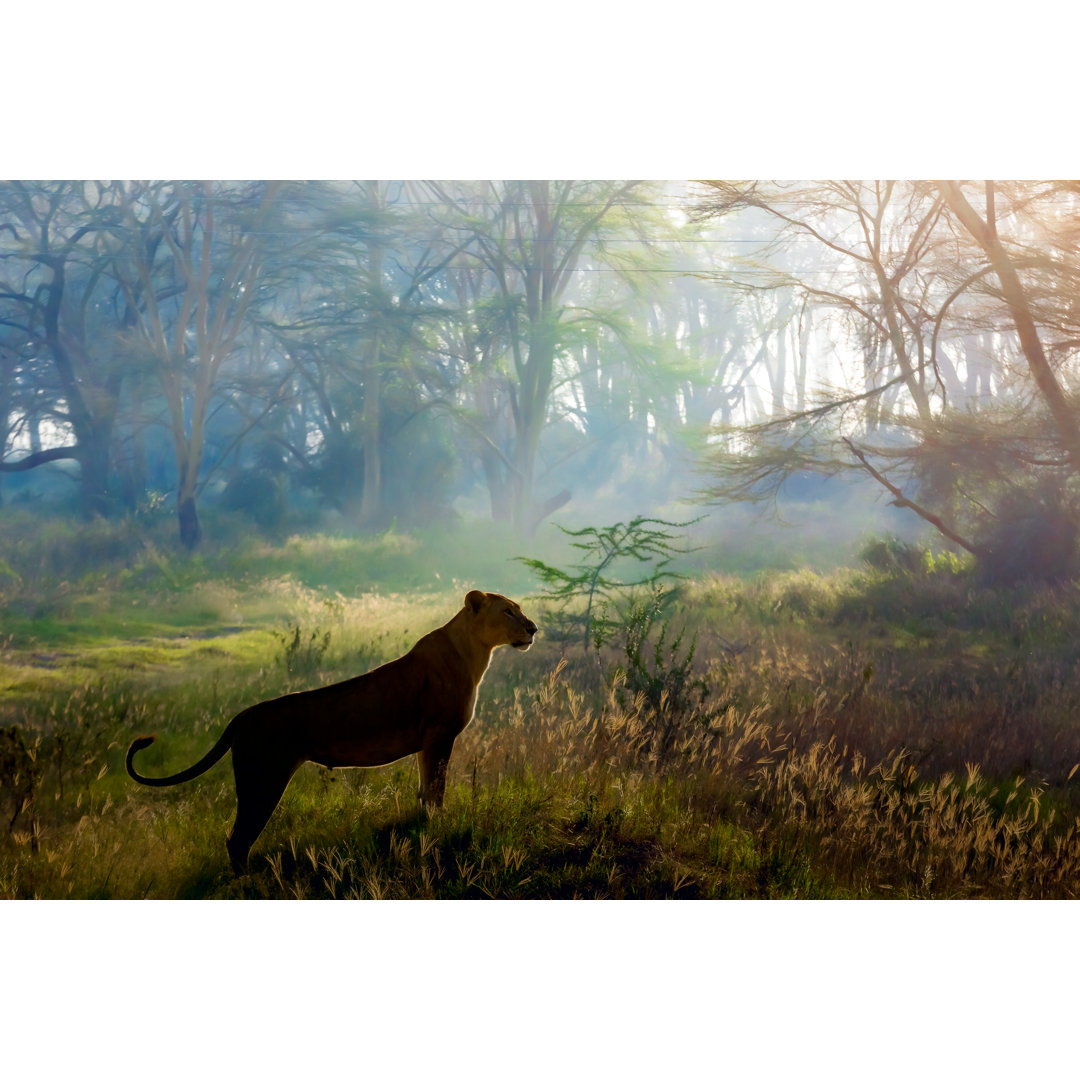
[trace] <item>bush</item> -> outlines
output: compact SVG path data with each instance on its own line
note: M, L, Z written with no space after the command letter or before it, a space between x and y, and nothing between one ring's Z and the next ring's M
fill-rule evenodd
M910 544L891 534L884 537L871 538L864 543L858 553L860 560L869 567L880 572L891 574L915 572L923 568L925 551L921 547Z
M4 570L0 575L0 588L20 584L28 589L48 580L74 582L93 572L127 564L137 558L145 543L149 530L141 523L129 517L117 519L94 518L86 522L73 516L39 514L28 511L6 509L0 522L0 547L4 552Z
M666 530L686 528L695 522L674 522L639 516L627 523L619 522L609 526L573 530L557 526L565 535L573 538L571 546L585 553L585 560L565 571L540 560L520 557L516 559L534 571L546 587L541 596L560 605L557 620L568 633L580 627L586 652L591 644L599 648L622 624L622 619L612 613L618 595L657 587L664 580L682 576L666 568L674 556L683 552L677 545L677 535ZM630 582L614 576L615 568L629 565L643 575ZM570 607L575 601L584 603L583 614Z
M1077 541L1080 534L1076 510L1069 503L1059 487L1045 485L1035 490L1020 490L1009 493L1000 503L995 517L984 529L979 541L983 554L979 561L980 576L984 583L995 586L1011 586L1023 581L1059 582L1075 578L1080 572Z
M262 470L244 470L237 474L227 485L223 494L223 504L227 509L243 513L253 520L262 530L269 532L278 528L286 516L287 502L283 478Z

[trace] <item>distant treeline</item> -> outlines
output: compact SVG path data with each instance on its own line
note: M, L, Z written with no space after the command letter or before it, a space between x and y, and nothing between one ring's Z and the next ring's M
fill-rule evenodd
M1072 486L1080 460L1080 424L1071 399L1080 331L1077 184L834 182L793 184L608 181L364 182L9 181L0 183L0 415L4 498L33 497L46 473L68 472L86 514L125 513L169 500L185 546L199 544L201 500L211 495L270 529L296 508L334 507L356 526L439 521L458 496L485 492L492 514L525 534L566 503L586 504L600 492L629 492L641 513L668 496L689 465L708 469L714 498L770 498L795 475L855 470L872 477L899 503L983 561L1011 559L999 522L1052 516L1061 551L1074 550Z
M724 392L714 375L687 362L724 306L719 290L668 286L673 250L651 242L677 239L673 197L657 185L631 182L431 183L11 182L0 184L0 397L5 475L68 460L87 512L129 510L164 493L175 500L182 539L191 547L200 539L198 500L209 488L266 525L283 513L288 499L317 500L368 524L444 515L454 495L484 486L494 515L512 519L523 532L572 496L617 479L628 461L649 461L654 483L663 488L663 451L677 451L679 432L709 420ZM686 336L687 308L702 331L693 342Z

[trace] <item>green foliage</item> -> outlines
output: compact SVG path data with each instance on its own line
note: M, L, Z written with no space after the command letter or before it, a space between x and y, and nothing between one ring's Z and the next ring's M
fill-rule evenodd
M534 570L548 588L543 596L562 605L563 629L581 630L586 651L593 645L599 657L604 646L621 640L621 658L613 665L609 677L624 703L641 696L655 736L654 754L663 759L682 720L707 698L711 688L694 670L696 635L684 647L685 627L674 633L668 615L676 595L663 581L683 577L667 568L675 555L686 553L673 530L686 528L694 522L675 522L638 516L629 522L577 530L559 529L576 539L572 546L586 553L584 561L566 571L535 559L520 559ZM630 582L614 577L613 570L628 564L638 572Z
M859 550L858 555L861 561L873 569L884 573L913 572L924 566L924 555L928 553L918 546L906 542L890 534L883 537L873 537L867 540Z
M696 634L684 649L683 642L686 630L682 628L670 638L671 625L666 612L673 595L657 584L646 597L632 604L624 619L625 643L624 647L626 688L633 693L641 693L654 711L675 723L707 698L710 691L709 684L692 670L697 643ZM655 638L652 631L658 627Z
M265 470L249 469L240 472L230 480L223 493L222 500L227 509L244 513L264 531L271 532L279 528L286 516L287 508L285 485L282 477Z
M538 576L545 587L540 596L559 604L562 626L580 629L586 650L593 644L599 648L622 623L621 617L611 614L615 599L621 592L644 588L651 589L664 580L682 576L667 569L675 555L685 553L685 549L677 546L678 537L668 530L685 528L697 521L680 522L639 516L626 523L620 522L605 527L587 527L577 530L557 526L566 536L575 537L570 546L585 553L584 561L564 570L537 559L517 558ZM612 575L617 567L636 564L641 576L627 582ZM575 601L584 601L584 612L569 607Z
M873 537L864 542L858 553L860 560L871 569L888 576L947 574L954 575L965 573L971 568L971 556L945 550L936 552L925 546L906 542L893 535L889 534L883 537Z
M134 509L134 517L145 524L159 522L169 513L168 509L169 497L168 493L152 489L144 492Z
M951 551L934 552L928 549L923 552L922 567L927 574L944 574L956 576L965 573L970 569L971 561L970 557L965 557Z
M0 574L0 589L9 589L59 580L73 581L106 565L113 566L121 565L137 556L149 535L141 523L130 519L112 520L97 518L87 522L70 516L37 514L27 510L6 508L0 518L0 543L4 552L5 573Z
M373 590L419 589L440 592L450 587L464 595L473 582L510 594L522 592L529 582L528 573L505 554L514 540L507 529L484 522L480 539L473 524L401 531L393 527L375 533L305 533L276 538L252 530L241 515L216 513L210 508L203 516L204 542L195 556L179 547L172 518L144 521L137 516L84 522L74 517L6 508L0 516L0 591L9 619L25 613L38 620L59 616L73 629L95 596L94 620L110 610L129 626L158 622L155 612L164 609L163 593L179 599L214 589L208 583L217 581L224 590L255 588L260 581L294 580L298 585L354 595ZM87 628L96 633L103 628L95 622ZM125 590L139 595L127 598L121 599Z

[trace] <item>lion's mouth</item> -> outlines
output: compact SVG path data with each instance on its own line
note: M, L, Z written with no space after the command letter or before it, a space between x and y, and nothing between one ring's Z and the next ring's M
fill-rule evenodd
M528 650L531 646L539 629L537 625L530 620L521 616L516 616L516 621L520 623L523 630L526 636L523 640L516 641L511 643L513 648L523 652Z

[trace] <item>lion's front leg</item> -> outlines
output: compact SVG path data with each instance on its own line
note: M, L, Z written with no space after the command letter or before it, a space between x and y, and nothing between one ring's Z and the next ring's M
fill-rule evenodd
M445 789L447 767L453 747L453 739L435 741L421 749L418 756L420 783L418 794L422 807L429 809L438 808L442 806Z

